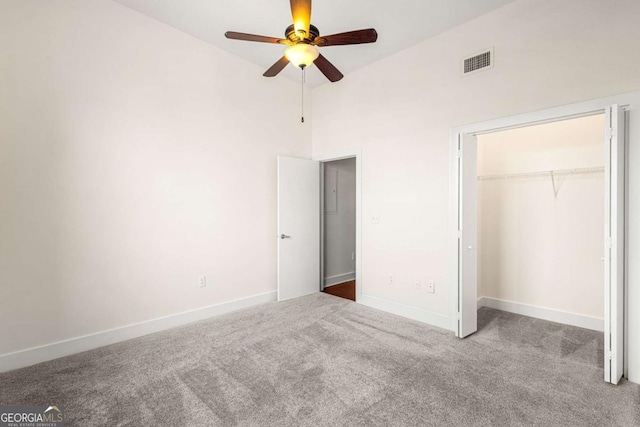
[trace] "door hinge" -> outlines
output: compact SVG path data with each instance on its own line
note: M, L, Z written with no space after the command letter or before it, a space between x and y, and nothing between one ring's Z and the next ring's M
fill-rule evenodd
M458 312L457 315L457 320L461 320L461 316L462 318L461 313L462 312Z
M613 245L611 236L610 238L609 236L607 239L607 248L612 249Z
M616 136L613 128L607 128L605 132L606 138L608 139L612 139Z
M456 153L456 156L457 158L461 158L461 154L462 154L460 149L458 149Z
M615 353L612 351L607 350L606 352L605 350L605 360L611 361L615 357Z

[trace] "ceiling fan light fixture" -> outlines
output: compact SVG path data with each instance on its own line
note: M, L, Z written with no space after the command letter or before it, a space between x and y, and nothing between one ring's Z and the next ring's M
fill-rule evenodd
M295 66L299 68L305 68L312 64L319 56L319 51L316 47L309 44L303 43L298 43L287 48L285 52L285 57Z

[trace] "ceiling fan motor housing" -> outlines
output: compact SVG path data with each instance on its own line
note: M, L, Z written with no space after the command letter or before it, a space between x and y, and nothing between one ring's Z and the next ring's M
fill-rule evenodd
M310 25L309 30L309 34L307 34L305 38L301 38L299 34L295 30L294 25L291 25L286 28L285 33L285 37L289 40L294 43L304 42L305 43L310 43L314 41L320 34L318 28L313 25Z

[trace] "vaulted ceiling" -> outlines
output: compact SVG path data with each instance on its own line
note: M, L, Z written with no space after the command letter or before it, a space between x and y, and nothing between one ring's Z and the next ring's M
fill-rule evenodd
M513 0L316 0L312 3L312 23L325 35L372 27L378 31L379 37L377 43L365 45L326 47L320 50L348 79L352 71L379 60L509 3ZM285 46L229 40L224 37L225 31L236 31L267 36L284 37L284 29L292 23L289 0L113 0L256 64L266 70L283 55ZM328 82L315 66L307 71L307 85L315 87ZM300 81L300 70L289 65L277 78L289 78Z

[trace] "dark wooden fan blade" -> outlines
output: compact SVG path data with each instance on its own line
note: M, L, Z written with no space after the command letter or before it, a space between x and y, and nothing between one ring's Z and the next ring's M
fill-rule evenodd
M230 31L225 33L225 37L229 39L257 42L269 43L278 44L290 44L289 40L271 37L249 34Z
M326 46L348 45L370 43L376 42L378 36L376 30L371 28L372 29L366 29L353 31L337 34L317 37L314 41L313 44L321 47Z
M300 36L298 32L301 30L305 33L299 38L304 39L308 37L311 20L311 0L290 0L291 9L293 21L293 24L297 34Z
M344 77L342 73L330 62L321 54L320 54L314 63L323 74L332 82L336 82L340 80Z
M263 75L263 76L268 77L274 77L278 74L286 67L289 62L289 60L284 56L279 60L266 71Z

